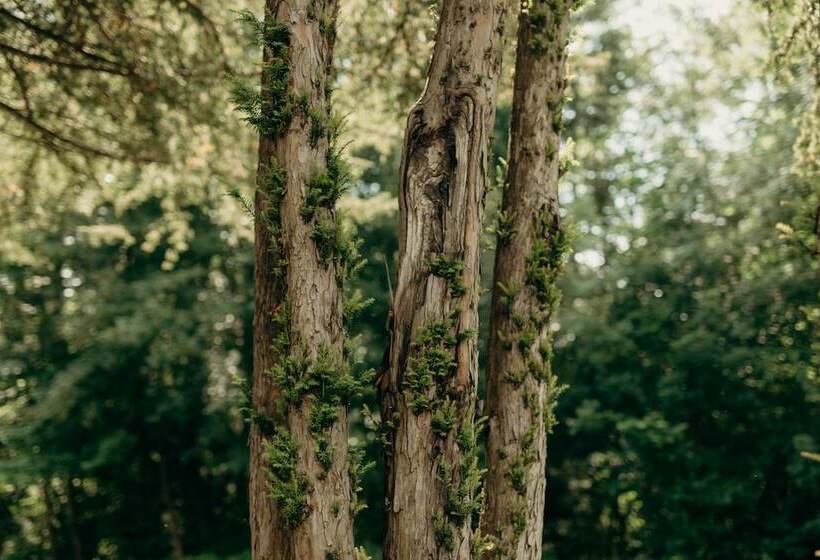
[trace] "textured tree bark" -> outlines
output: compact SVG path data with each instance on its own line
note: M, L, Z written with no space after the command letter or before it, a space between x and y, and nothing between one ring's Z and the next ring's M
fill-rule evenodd
M560 227L558 196L560 130L570 0L531 0L522 9L519 20L508 172L499 221L492 297L485 411L488 417L486 508L481 521L482 532L492 538L496 557L523 560L540 560L542 556L542 536L545 501L546 440L552 421L552 410L558 390L550 365L551 351L550 318L559 296L554 284L563 262L564 235Z
M335 220L332 204L307 217L304 211L310 178L327 170L329 143L329 89L337 7L336 0L267 0L264 33L265 37L258 172L255 201L254 354L250 448L250 517L253 560L353 559L351 483L348 471L347 414L344 404L335 401L325 410L310 389L293 387L300 382L316 383L320 390L329 379L317 380L317 363L325 357L341 370L344 338L341 283L343 264L324 257L315 233L317 220Z
M480 506L474 420L477 378L477 307L479 296L479 241L490 137L492 132L507 4L507 0L444 0L425 92L410 111L405 136L399 183L400 228L398 273L392 311L391 341L386 370L379 382L382 398L382 424L387 440L387 525L385 559L470 558L473 539L471 520Z

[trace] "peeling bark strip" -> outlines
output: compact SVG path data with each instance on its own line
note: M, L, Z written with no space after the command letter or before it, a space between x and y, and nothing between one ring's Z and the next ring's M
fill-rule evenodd
M240 88L234 99L260 133L259 159L255 200L254 369L251 395L250 480L250 515L253 560L353 559L351 487L348 464L346 393L351 387L349 370L345 367L342 286L348 264L341 253L334 204L341 191L342 172L333 144L329 92L337 4L335 0L268 0L264 22L253 21L265 52L261 95Z
M444 0L425 92L410 112L405 136L399 186L400 220L399 258L388 369L381 381L383 427L388 427L387 488L388 509L385 559L469 559L473 542L471 520L480 507L479 484L474 420L477 378L477 307L479 296L479 240L490 134L493 126L507 0Z
M486 508L481 521L482 533L492 539L494 557L521 560L541 560L545 495L546 438L552 424L555 399L560 391L551 369L550 317L560 297L554 283L563 264L566 240L560 225L558 209L559 150L568 24L572 0L524 0L519 20L508 174L498 226L498 244L495 263L488 359L486 409L488 420Z

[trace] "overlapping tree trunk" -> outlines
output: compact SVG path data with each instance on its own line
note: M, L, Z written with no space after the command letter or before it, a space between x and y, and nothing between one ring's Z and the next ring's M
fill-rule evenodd
M471 521L480 504L474 418L477 380L477 308L479 296L479 241L490 137L492 132L507 0L443 0L426 90L410 112L405 136L399 183L400 225L398 276L393 304L389 366L379 384L382 392L382 425L388 443L387 472L387 528L385 557L392 560L470 557L472 541Z
M257 22L264 58L261 96L258 100L246 91L234 95L260 133L259 161L255 207L255 287L254 368L251 405L250 514L253 560L353 558L351 487L348 464L346 403L352 383L345 362L341 280L347 267L334 207L343 179L337 154L332 145L329 91L337 2L333 0L268 0L264 22Z
M564 72L571 0L530 0L523 3L519 21L508 173L498 225L498 242L494 274L488 360L486 406L489 425L487 452L486 510L481 521L482 532L492 538L495 557L522 560L541 560L545 494L546 438L553 420L553 405L558 390L551 366L550 318L559 297L555 282L563 262L566 239L560 224L558 204L559 153L562 99L565 85Z

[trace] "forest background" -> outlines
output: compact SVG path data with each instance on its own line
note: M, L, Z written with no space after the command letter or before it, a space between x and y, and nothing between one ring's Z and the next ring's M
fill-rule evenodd
M820 464L811 460L820 449L820 285L815 226L818 188L816 71L818 42L783 50L800 2L781 12L741 0L597 0L574 18L564 136L573 139L575 165L561 181L562 212L574 231L574 253L561 281L563 302L555 322L555 372L569 388L560 398L549 448L545 559L695 558L804 559L820 546ZM220 2L134 0L130 2L0 2L0 469L0 559L237 559L248 558L247 437L243 397L251 367L252 221L244 207L252 192L257 140L230 102L232 83L253 80L259 54L237 12L262 6L238 2L231 12ZM396 173L406 112L421 92L436 24L436 1L352 0L343 2L337 42L335 108L347 117L343 138L354 176L342 202L346 226L358 234L367 263L349 288L374 300L352 325L361 364L378 369L382 361L397 239ZM377 465L362 478L363 511L357 517L356 541L378 559L384 526L382 464L377 434L364 410L378 410L374 389L352 411L351 439ZM493 145L493 177L504 167L510 114L512 50L505 57ZM497 189L487 195L484 285L490 287L494 240L490 230L500 195ZM91 59L81 39L100 36Z

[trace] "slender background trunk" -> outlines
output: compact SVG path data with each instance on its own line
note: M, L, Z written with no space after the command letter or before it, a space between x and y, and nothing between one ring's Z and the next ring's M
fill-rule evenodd
M159 460L160 482L160 497L164 510L162 518L170 540L173 560L183 560L185 554L182 539L182 524L180 518L179 512L174 502L171 490L168 474L167 464L164 456L160 455Z
M487 455L486 509L481 519L482 532L492 538L496 557L523 560L541 560L542 536L545 499L546 437L550 429L557 388L551 365L550 320L559 295L554 283L562 265L566 239L560 225L558 201L559 156L562 100L565 84L564 68L571 2L562 0L532 0L520 14L515 74L508 175L499 219L488 355L486 409L489 425Z
M52 560L56 558L56 543L54 523L55 519L55 515L51 493L51 485L49 479L43 478L40 483L45 509L42 521L43 525L44 541L46 545L45 556L48 560Z
M400 219L398 276L393 304L389 367L380 381L383 429L388 430L387 483L387 526L385 557L391 560L470 557L473 538L470 522L480 506L479 485L474 421L477 379L477 308L479 296L479 242L490 136L492 132L507 2L495 0L444 0L426 90L410 112L405 136L399 182Z
M268 0L264 24L260 32L264 46L261 111L255 115L251 104L249 120L260 129L259 163L255 204L255 287L254 364L250 450L250 503L253 560L353 558L352 532L351 485L348 469L347 412L338 384L344 370L341 280L345 266L325 233L336 225L333 206L338 195L332 169L329 91L337 2L332 0Z
M67 520L71 537L73 555L75 560L83 560L83 548L78 525L78 521L77 502L72 480L70 476L66 476L63 481L66 495Z

